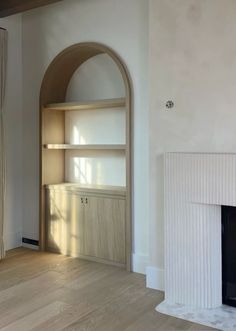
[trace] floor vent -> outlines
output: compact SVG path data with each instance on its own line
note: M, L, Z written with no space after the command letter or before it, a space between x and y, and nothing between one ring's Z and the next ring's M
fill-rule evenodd
M24 238L24 236L22 239L22 243L28 244L36 246L39 246L39 242L40 241L31 239L27 238Z

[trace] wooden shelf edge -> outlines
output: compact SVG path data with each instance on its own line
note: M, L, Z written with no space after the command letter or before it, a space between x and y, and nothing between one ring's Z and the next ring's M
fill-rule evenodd
M120 98L116 99L112 99L100 100L77 103L57 103L45 105L43 109L46 110L70 111L87 110L99 109L114 108L125 107L126 103L126 99L124 98Z
M44 187L49 190L64 191L74 192L95 193L114 195L120 196L122 197L126 196L126 187L124 186L101 185L89 184L69 183L68 183L62 183L58 184L45 184Z
M121 145L117 144L111 145L99 145L101 144L93 145L80 145L62 144L45 144L43 145L44 149L53 150L126 150L126 145Z

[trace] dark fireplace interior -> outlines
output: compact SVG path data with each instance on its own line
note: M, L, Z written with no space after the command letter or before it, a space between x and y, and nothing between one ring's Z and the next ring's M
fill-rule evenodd
M222 206L222 277L223 285L222 289L223 299L223 304L236 307L236 207Z

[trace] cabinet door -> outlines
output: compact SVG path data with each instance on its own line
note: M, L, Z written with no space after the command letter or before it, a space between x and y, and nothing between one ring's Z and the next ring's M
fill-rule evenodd
M83 205L81 202L81 197L64 191L58 191L50 190L52 191L47 191L46 198L47 203L46 204L47 240L46 245L49 250L61 253L67 255L75 256L82 251L83 243Z
M84 254L90 256L96 257L123 264L125 264L125 200L119 199L92 197L88 197L85 206L84 229Z

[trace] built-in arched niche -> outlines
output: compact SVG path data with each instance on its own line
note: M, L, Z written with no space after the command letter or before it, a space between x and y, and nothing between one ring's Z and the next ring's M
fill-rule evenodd
M101 165L105 157L112 156L108 166L101 170L102 175L97 180L97 184L108 187L108 180L112 183L111 187L124 186L125 190L125 266L129 271L131 267L132 229L131 212L132 191L131 178L131 85L129 75L125 65L118 55L111 49L103 45L95 43L80 43L67 48L54 59L47 70L42 83L40 98L40 140L41 144L40 155L40 246L41 250L47 250L46 235L47 230L46 221L46 210L47 204L45 189L48 185L55 185L63 183L70 183L81 184L84 174L77 176L73 171L76 165L73 160L80 157L81 148L86 155L87 160L91 160L95 154L97 156L89 163L92 172L96 175L96 160L101 160L97 164ZM83 123L83 114L89 115L94 113L106 127L98 144L94 144L92 133L85 142L79 128L74 125L74 133L72 138L68 133L71 119L75 117L77 111L81 111L76 120ZM124 131L124 140L117 144L111 139L111 145L107 144L101 139L106 139L108 130L116 132ZM125 168L125 175L112 176L111 169ZM124 129L119 128L118 124L122 122L122 111L124 115ZM111 119L109 110L115 109ZM85 180L90 184L93 176ZM94 120L91 115L90 123ZM92 131L96 131L95 125Z

